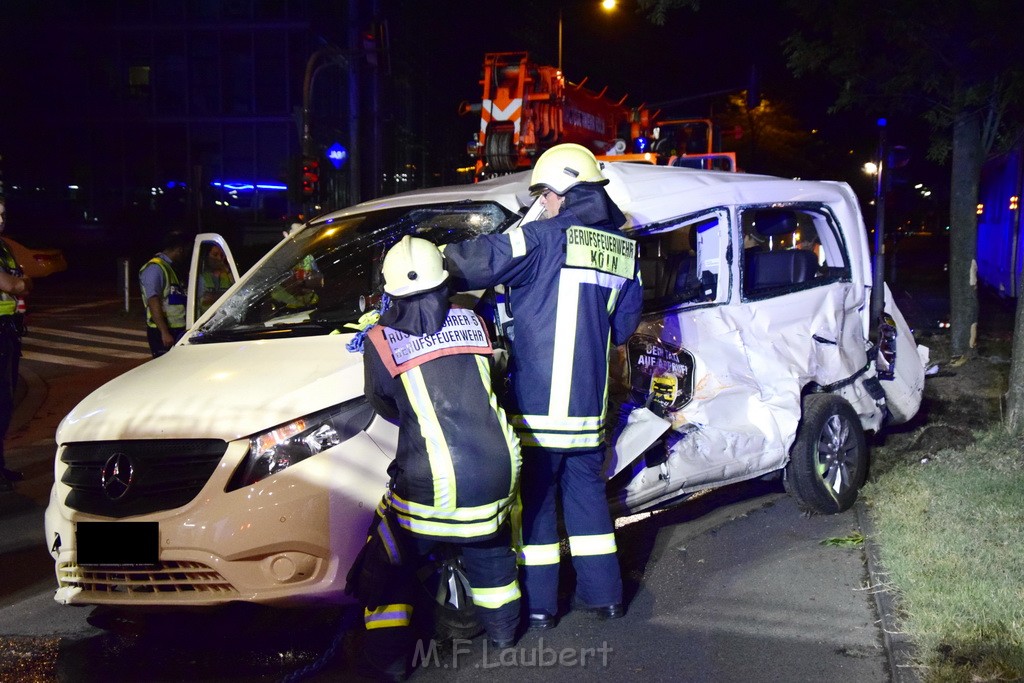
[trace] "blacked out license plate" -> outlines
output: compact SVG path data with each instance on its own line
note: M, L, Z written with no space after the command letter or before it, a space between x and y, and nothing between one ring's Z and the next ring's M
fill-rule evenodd
M125 566L157 564L159 548L159 531L157 522L77 522L76 530L77 561L79 565L116 565Z

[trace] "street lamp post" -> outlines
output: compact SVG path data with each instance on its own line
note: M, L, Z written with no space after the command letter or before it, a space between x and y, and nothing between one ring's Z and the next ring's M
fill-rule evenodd
M884 308L884 277L885 255L884 228L885 213L886 175L889 171L888 167L886 133L886 119L880 118L877 122L879 133L879 140L875 197L875 221L871 312L872 316L871 323L876 328Z
M561 7L558 14L558 63L557 61L558 70L561 74L562 70L563 29L563 15Z

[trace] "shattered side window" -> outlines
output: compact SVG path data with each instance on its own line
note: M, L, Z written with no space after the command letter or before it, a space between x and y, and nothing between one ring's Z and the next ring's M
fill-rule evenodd
M850 278L849 262L833 216L825 207L794 206L790 207L750 207L739 212L743 244L740 256L741 284L744 299L762 299Z
M636 233L641 271L644 285L644 311L654 311L680 305L722 301L726 298L728 285L727 269L723 255L728 238L728 211L716 210L687 216L655 226L647 226Z

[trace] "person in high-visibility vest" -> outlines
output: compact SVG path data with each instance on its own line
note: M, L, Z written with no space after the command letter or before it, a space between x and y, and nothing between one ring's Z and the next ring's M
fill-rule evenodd
M569 143L554 146L539 157L533 169L530 190L543 204L547 218L526 223L506 233L481 236L445 246L444 255L456 289L468 291L504 284L513 319L510 354L511 402L508 412L523 446L521 579L531 629L552 628L557 617L560 550L557 504L561 504L568 544L577 578L575 593L580 605L606 620L624 616L623 591L615 538L602 474L609 380L609 361L614 345L624 344L636 329L642 312L643 292L635 241L619 231L627 219L602 187L608 182L592 152L580 145Z
M13 489L13 483L23 479L22 473L8 468L4 455L4 441L14 410L14 391L17 383L21 350L21 338L24 332L24 297L32 288L32 279L25 276L5 242L0 239L0 491ZM6 206L4 200L0 196L0 234L4 231Z
M197 284L197 295L200 301L198 313L203 314L234 283L234 279L227 263L225 255L220 245L213 245L208 250L205 261L205 267Z
M146 311L147 333L150 348L154 358L163 355L184 335L187 297L184 284L180 281L174 266L183 261L192 244L182 232L172 231L166 235L161 245L161 250L139 270L140 289Z
M386 254L382 267L385 291L394 301L368 332L363 346L365 395L379 415L399 425L397 454L389 470L391 479L364 548L349 575L347 590L358 596L365 609L364 663L375 677L401 678L412 661L416 632L413 611L423 590L416 577L417 561L444 543L458 548L470 587L476 614L487 634L491 648L500 649L514 645L519 620L520 593L508 519L516 496L521 458L518 440L494 394L491 379L492 347L486 325L473 310L451 306L441 254L429 240L406 236Z

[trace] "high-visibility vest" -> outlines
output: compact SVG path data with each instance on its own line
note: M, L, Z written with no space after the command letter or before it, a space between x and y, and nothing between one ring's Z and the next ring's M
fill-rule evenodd
M22 277L22 271L5 243L0 239L0 269L7 273L18 277ZM0 292L0 316L12 315L19 311L19 304L24 307L23 301L15 295L4 292Z
M155 256L146 263L139 271L140 278L143 271L152 264L156 265L162 270L164 277L164 286L161 295L161 304L170 328L181 328L185 325L187 297L174 269L159 256ZM147 325L152 328L157 327L150 311L144 288L142 294L144 307L146 311Z
M226 291L234 283L231 275L225 272L215 273L211 271L203 272L204 294L213 294L218 296Z

